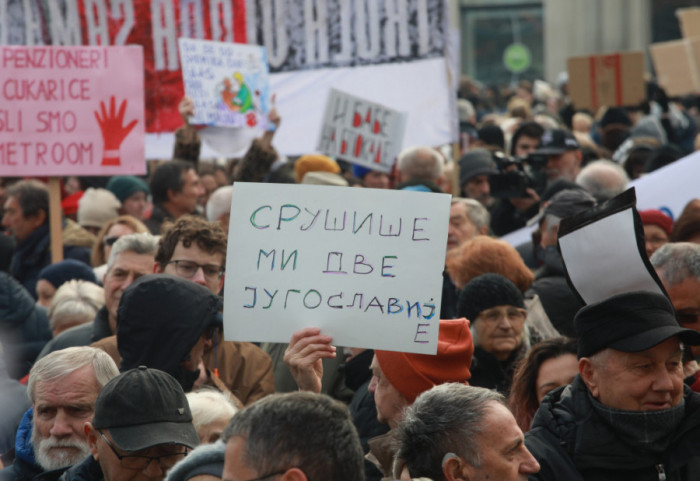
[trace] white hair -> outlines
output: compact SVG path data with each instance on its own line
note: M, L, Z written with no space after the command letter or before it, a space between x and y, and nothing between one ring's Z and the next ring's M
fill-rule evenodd
M100 349L86 346L79 347L71 347L50 353L36 362L30 371L27 386L27 393L33 405L36 400L36 385L40 382L53 382L61 380L77 370L88 365L92 366L96 380L101 388L111 379L120 373L113 359L104 351Z
M229 420L239 411L230 400L222 393L211 389L206 389L188 393L186 394L193 418L193 424L196 430L222 419Z
M224 214L230 213L233 189L233 185L228 185L217 188L210 196L206 205L206 214L207 218L210 222L214 222L218 221L221 215Z
M444 170L444 160L440 154L434 149L426 146L414 146L406 148L399 153L397 163L397 169L408 177L435 182L440 178Z
M72 326L89 322L93 320L98 310L103 306L105 301L103 288L89 281L73 279L63 284L56 292L49 309L48 314L51 331L62 330L66 325Z

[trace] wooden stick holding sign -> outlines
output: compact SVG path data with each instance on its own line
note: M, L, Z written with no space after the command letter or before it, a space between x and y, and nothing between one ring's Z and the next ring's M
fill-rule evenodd
M62 220L62 214L60 190L60 179L57 177L51 177L49 180L49 216L51 247L51 259L52 263L60 262L63 258Z

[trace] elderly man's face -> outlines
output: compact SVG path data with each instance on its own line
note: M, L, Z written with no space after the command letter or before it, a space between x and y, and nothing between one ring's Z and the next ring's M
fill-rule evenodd
M489 175L477 175L466 182L463 187L465 195L468 197L478 201L487 207L492 203L492 199L490 195L490 188Z
M117 312L120 299L123 292L130 284L140 277L152 273L154 262L154 256L149 254L140 254L130 251L124 251L115 257L114 261L110 269L106 274L104 280L105 306L108 311L110 328L112 332L116 332L116 328Z
M35 386L35 395L32 443L37 461L45 470L57 469L79 463L90 453L83 425L92 418L94 406L100 387L95 377L92 365L87 365L60 379L49 381L39 381Z
M447 247L447 251L458 247L466 241L474 237L479 233L467 214L467 207L459 201L451 205L450 210Z
M183 459L187 450L185 446L176 444L158 445L136 451L124 451L117 447L106 429L101 433L88 422L87 426L90 449L93 456L99 463L103 473L105 481L162 481L165 477L167 471L179 461ZM145 463L142 467L135 468L131 466L126 467L126 463L130 463L134 461ZM118 456L137 456L142 458L132 458L132 460L120 460ZM154 459L147 460L142 457L150 457ZM152 426L144 429L154 429Z
M674 285L664 285L667 291L677 315L679 322L682 327L695 330L700 332L700 295L700 280L691 276ZM691 346L692 352L694 356L700 356L700 346Z
M384 375L380 367L376 356L375 355L370 366L373 375L368 389L374 396L377 412L377 417L379 422L387 424L392 427L397 426L401 419L403 409L409 405L406 399L389 381Z
M564 179L573 182L578 174L582 159L581 152L577 150L572 150L570 151L566 151L561 154L548 156L546 167L546 170L549 180L552 181L559 179Z
M481 481L490 479L502 481L524 481L528 479L528 475L537 473L540 469L540 465L525 446L523 434L510 411L500 403L492 402L489 407L483 423L488 427L481 435L479 441L481 463L479 469L467 464L467 470L470 471L468 479Z
M602 404L612 408L630 411L653 411L667 409L678 405L683 399L683 373L681 345L679 340L675 337L665 341L650 349L637 353L627 353L610 349L602 353L602 358L592 360L587 358L582 358L579 365L582 378L595 398Z

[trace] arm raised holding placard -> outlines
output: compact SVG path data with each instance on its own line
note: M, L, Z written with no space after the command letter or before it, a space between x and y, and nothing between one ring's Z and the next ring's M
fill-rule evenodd
M336 348L331 345L332 337L321 334L320 328L310 327L298 331L293 334L288 347L285 352L284 360L296 382L300 390L309 391L317 393L321 393L323 371L322 358L336 358Z

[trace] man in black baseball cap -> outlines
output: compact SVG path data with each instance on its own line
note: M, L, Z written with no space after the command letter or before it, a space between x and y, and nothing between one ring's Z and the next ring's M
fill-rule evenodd
M162 371L140 367L120 374L105 385L97 398L92 422L84 423L92 456L69 470L62 476L61 481L162 481L167 471L199 443L199 438L193 425L191 412L185 395L180 385L172 376Z
M665 479L684 480L697 479L697 468L700 458L697 447L700 442L700 395L685 387L682 354L685 345L700 345L700 333L680 327L671 304L665 295L649 292L629 292L616 295L583 308L576 314L575 325L579 340L579 374L571 385L555 390L545 398L534 418L533 425L526 438L526 444L542 467L537 479Z
M562 129L552 129L544 132L541 138L540 145L534 154L547 157L546 170L549 183L558 179L565 179L570 181L574 181L579 172L583 158L579 143L570 131Z

